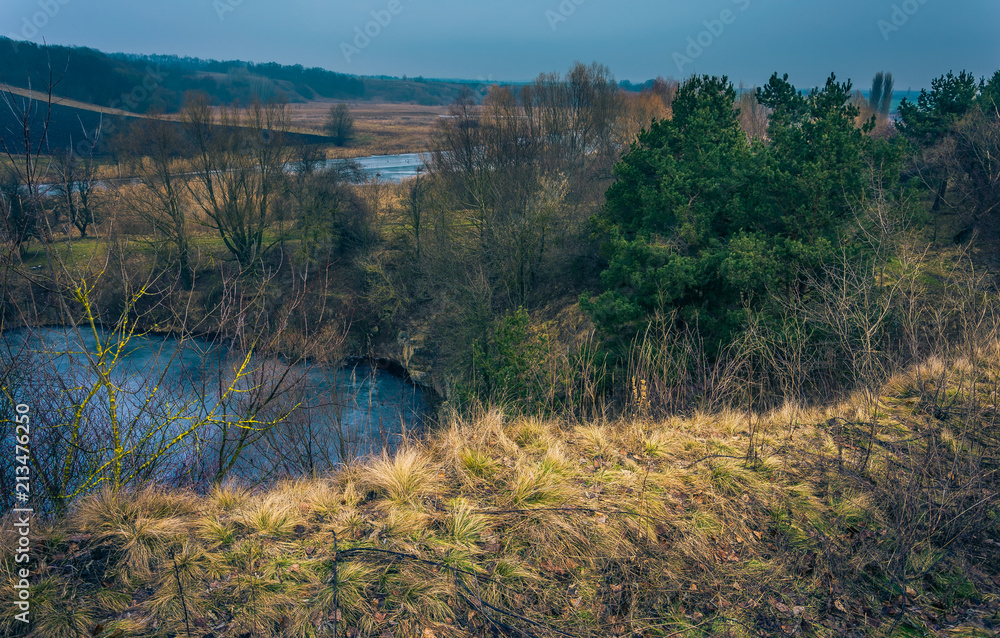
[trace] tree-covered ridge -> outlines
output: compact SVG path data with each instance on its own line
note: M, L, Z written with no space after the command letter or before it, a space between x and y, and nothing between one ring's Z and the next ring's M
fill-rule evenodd
M120 108L141 113L150 111L175 112L182 107L186 92L197 91L206 93L222 104L249 103L256 99L282 98L294 103L319 98L350 100L378 100L427 104L446 104L455 99L466 84L384 78L365 78L314 67L238 61L222 61L164 55L107 54L87 47L71 47L20 42L0 37L0 81L19 87L45 87L51 79L58 80L59 96L106 107Z

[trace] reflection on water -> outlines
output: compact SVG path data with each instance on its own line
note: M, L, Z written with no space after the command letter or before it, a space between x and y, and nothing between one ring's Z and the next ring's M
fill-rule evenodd
M104 360L109 382L118 390L113 412L106 388L93 392L98 376L97 339L92 332L60 328L8 330L0 338L0 356L6 369L15 369L12 386L17 401L31 404L35 423L45 427L37 441L54 449L68 445L66 425L80 413L85 427L79 444L101 459L107 457L112 425L122 431L127 448L135 451L135 466L168 448L154 478L185 477L191 480L211 480L221 468L228 469L227 476L256 481L277 476L317 472L354 457L394 446L402 436L419 428L428 406L419 388L394 375L363 365L342 369L302 364L291 365L279 360L245 356L215 342L158 335L134 337L121 346L106 332L97 333L108 352ZM202 424L180 444L170 443L195 424ZM254 418L240 426L233 425L248 413Z

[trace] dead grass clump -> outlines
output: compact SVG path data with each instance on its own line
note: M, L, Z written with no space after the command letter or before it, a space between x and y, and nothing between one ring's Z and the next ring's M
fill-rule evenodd
M433 493L439 488L438 470L432 466L431 461L424 453L414 448L398 451L394 456L384 455L366 464L362 472L362 479L381 495L398 505L414 505L423 497Z
M79 534L87 535L87 540L97 546L106 548L109 553L106 571L128 585L151 578L153 569L191 529L191 518L197 511L195 497L180 492L174 493L158 490L145 490L134 494L105 490L83 500L68 517L68 521Z

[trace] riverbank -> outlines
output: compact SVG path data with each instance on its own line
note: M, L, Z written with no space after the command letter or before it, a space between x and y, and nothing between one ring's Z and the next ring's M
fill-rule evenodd
M220 638L257 634L318 635L485 636L495 632L589 636L989 636L1000 626L1000 560L995 492L983 493L981 478L946 461L970 452L948 437L968 426L989 427L965 378L968 364L939 362L917 367L882 388L877 443L866 460L856 401L807 410L791 407L760 417L734 412L655 421L639 415L619 421L578 423L509 417L497 410L469 420L451 420L420 444L319 478L307 478L256 491L229 484L205 495L155 487L132 493L99 493L82 501L63 519L37 528L37 583L32 592L36 635L49 637L90 633L98 624L107 635L151 636L204 628ZM1000 354L994 349L975 366L978 378L1000 383ZM939 390L954 398L954 421L942 422L930 409ZM24 636L11 608L0 611L4 635ZM909 516L904 505L935 508L933 516ZM997 450L983 450L967 459L993 463ZM4 578L0 592L10 600L14 580ZM945 483L951 498L934 496ZM3 542L15 533L5 524Z

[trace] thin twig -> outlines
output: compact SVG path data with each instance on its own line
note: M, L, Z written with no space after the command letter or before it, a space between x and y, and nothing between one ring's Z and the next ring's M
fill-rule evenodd
M189 638L191 637L191 633L188 612L184 592L181 580L179 576L179 570L175 553L171 550L171 557L174 567L174 572L178 587L183 609L186 629L188 637Z

